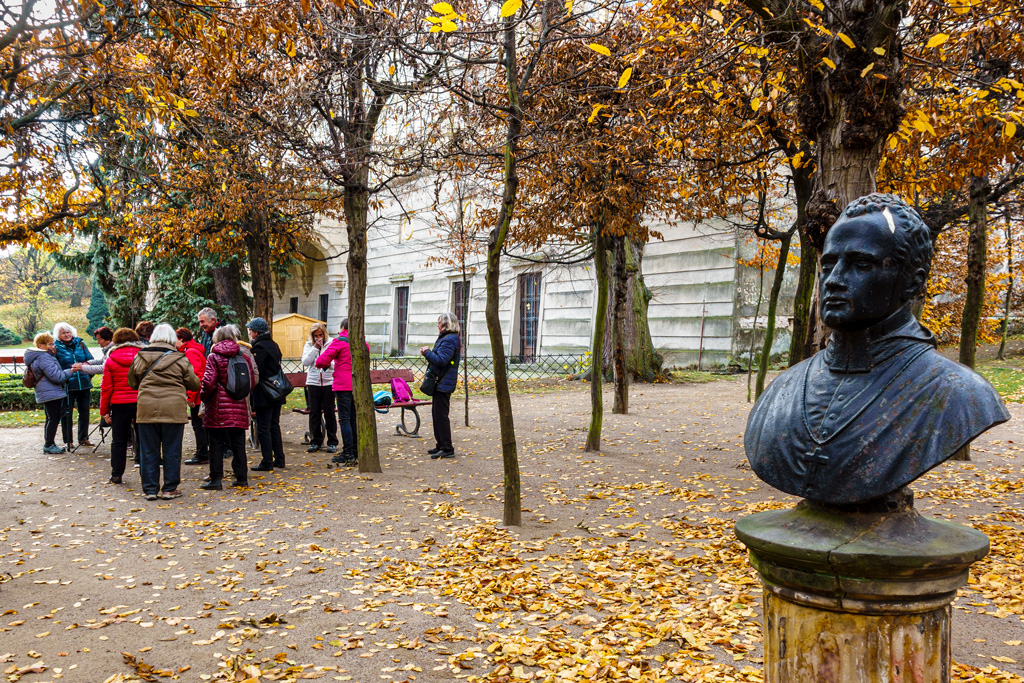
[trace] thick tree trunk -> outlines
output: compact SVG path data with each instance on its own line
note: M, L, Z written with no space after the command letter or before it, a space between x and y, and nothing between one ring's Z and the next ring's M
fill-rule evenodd
M82 306L82 302L85 295L85 290L90 286L91 282L84 274L80 274L76 279L72 289L70 300L70 308L77 308Z
M1006 225L1005 234L1007 246L1007 257L1008 283L1005 297L1004 308L1004 314L1001 326L1001 337L1000 346L998 352L998 360L1005 360L1005 348L1008 332L1008 323L1010 312L1014 282L1013 241L1012 226L1009 209L1004 207L1004 217Z
M852 200L876 192L876 177L885 137L880 137L872 144L866 147L847 147L842 144L844 129L848 121L841 114L842 119L835 121L837 125L829 130L829 140L838 144L824 144L818 155L818 167L821 172L821 186L828 198L834 201L840 213Z
M237 264L212 268L212 277L214 284L214 299L218 308L217 313L224 319L245 322L249 317L251 309L251 300L242 282L241 270Z
M637 244L630 240L626 240L626 265L627 281L625 306L627 313L623 319L623 336L626 352L626 364L633 381L644 382L654 382L662 375L663 357L655 350L651 336L648 315L649 306L653 295L650 289L646 287L642 272L643 244ZM607 335L601 347L604 368L614 368L614 335ZM613 307L609 307L605 321L605 329L612 328ZM615 286L614 276L608 286L610 293Z
M788 363L791 367L808 357L806 353L808 340L808 333L811 328L813 294L817 276L817 253L809 239L801 235L800 244L800 265L796 293L794 299L793 316L794 320L791 338Z
M132 256L124 259L121 267L117 269L117 277L113 284L113 289L111 294L108 298L109 319L119 327L133 327L145 316L145 301L151 271L146 260L141 256Z
M603 357L602 348L605 342L605 331L608 302L609 279L606 244L598 228L594 235L595 251L595 290L597 298L594 322L591 361L591 418L585 446L585 452L600 452L601 435L603 418L603 397L602 393L603 377Z
M843 121L832 121L824 138L827 142L820 143L817 158L818 168L822 171L816 177L819 183L814 196L808 207L808 228L818 234L813 246L820 252L823 247L825 236L845 207L854 199L876 191L875 177L881 156L883 136L870 146L859 148L849 148L842 145ZM820 292L815 290L812 302L814 313L811 317L813 324L808 333L809 341L805 348L807 358L825 348L830 333L817 313L820 309ZM820 262L815 267L820 280Z
M755 399L760 397L763 392L775 333L777 306L784 278L788 253L792 238L791 234L783 238L780 242L780 252L769 297L766 326L766 333L760 358L755 390Z
M626 350L626 341L624 337L624 321L626 317L626 305L628 286L628 278L626 260L626 238L618 237L613 240L615 267L612 334L614 350L613 357L614 381L614 391L613 414L628 414L628 403L630 374L627 369Z
M987 267L987 197L990 189L987 177L971 176L969 191L970 195L968 209L969 229L966 283L967 287L961 325L959 361L970 368L975 368L978 332L985 295L985 279Z
M521 484L514 422L506 369L504 343L500 322L499 297L500 258L512 220L518 186L518 178L516 169L518 140L522 132L523 113L520 107L516 61L516 24L513 17L505 17L503 31L504 63L509 109L504 150L503 195L496 226L491 232L488 239L486 282L486 320L492 353L504 472L504 498L503 523L507 526L521 526Z
M816 33L800 25L803 40L795 37L800 46L805 81L801 90L800 124L815 148L814 188L808 199L805 225L801 232L809 237L817 251L821 252L826 234L845 207L855 199L876 191L876 176L886 139L899 125L904 113L901 97L904 88L900 26L906 6L905 0L875 0L871 2L842 2L822 20L833 36L842 33L854 47L848 48L844 41L829 40L826 48ZM828 332L817 317L814 347L824 348ZM836 68L817 68L823 57L823 47ZM787 17L769 17L769 23L778 22L780 26L791 19Z
M273 321L273 295L271 265L271 251L268 233L263 222L263 217L253 217L245 231L245 243L247 248L253 296L253 311L254 317L262 317L266 320L272 331Z
M356 416L357 432L358 466L360 473L377 473L382 472L378 446L378 439L370 378L370 358L365 339L365 302L367 282L367 217L370 193L366 190L369 173L368 166L364 166L345 190L344 205L347 227L349 252L347 257L349 338L351 350L353 382L353 399Z

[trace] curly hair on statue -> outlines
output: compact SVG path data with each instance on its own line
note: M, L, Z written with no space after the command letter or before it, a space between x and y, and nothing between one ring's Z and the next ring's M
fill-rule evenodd
M909 273L921 268L925 269L926 277L930 270L933 253L933 247L930 230L916 210L896 195L884 193L874 193L861 197L849 203L840 216L840 220L876 213L885 215L893 229L896 256L903 270Z

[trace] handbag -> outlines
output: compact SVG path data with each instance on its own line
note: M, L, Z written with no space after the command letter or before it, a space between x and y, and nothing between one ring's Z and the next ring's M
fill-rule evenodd
M428 367L420 386L420 391L427 396L433 396L435 393L439 384L446 375L448 371L455 363L449 362L445 367L443 372L438 375L432 366L428 363Z
M288 379L282 367L276 374L266 378L261 378L260 385L266 397L273 402L284 402L294 387Z
M428 368L421 383L419 388L422 393L428 396L433 396L436 391L437 386L440 381L441 377L438 377L433 367L428 365Z

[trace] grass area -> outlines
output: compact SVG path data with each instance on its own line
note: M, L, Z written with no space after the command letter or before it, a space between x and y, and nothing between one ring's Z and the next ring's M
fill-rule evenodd
M1018 358L1004 361L990 361L979 365L978 370L997 390L1006 402L1024 403L1024 368L1021 364L1023 360Z
M684 370L669 371L668 375L672 383L677 384L699 384L708 383L719 380L725 377L732 376L708 371Z
M18 411L0 412L0 428L28 427L45 424L45 415L43 410ZM94 426L98 423L100 417L98 408L90 410L90 424ZM75 419L77 422L77 413L75 413ZM61 436L58 433L58 442Z

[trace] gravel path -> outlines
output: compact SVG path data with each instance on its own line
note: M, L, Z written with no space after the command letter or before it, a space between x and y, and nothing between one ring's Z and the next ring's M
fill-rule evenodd
M370 476L328 466L325 454L307 455L299 444L306 418L290 414L283 419L288 468L252 478L251 490L200 491L201 469L184 467L183 499L146 503L135 470L128 470L125 486L108 485L108 452L41 455L41 427L1 431L4 461L0 474L0 570L10 576L0 587L0 648L9 677L26 668L22 680L99 682L140 671L158 680L271 680L436 681L487 676L502 681L561 674L560 680L626 679L760 680L759 585L730 529L735 517L793 501L757 481L745 464L741 437L748 409L743 379L724 379L707 385L634 385L629 416L606 415L604 452L590 455L581 451L589 413L588 384L564 382L513 395L523 479L523 527L501 530L502 460L493 397L473 398L470 428L460 427L462 406L453 407L457 459L432 461L424 454L432 442L394 436L394 415L378 417L384 473ZM1021 406L1012 405L1015 419L980 438L971 463L947 463L918 483L918 508L929 514L978 525L992 536L995 553L978 566L972 586L955 603L953 655L961 664L991 668L993 680L1019 680L1024 671L1024 537Z

